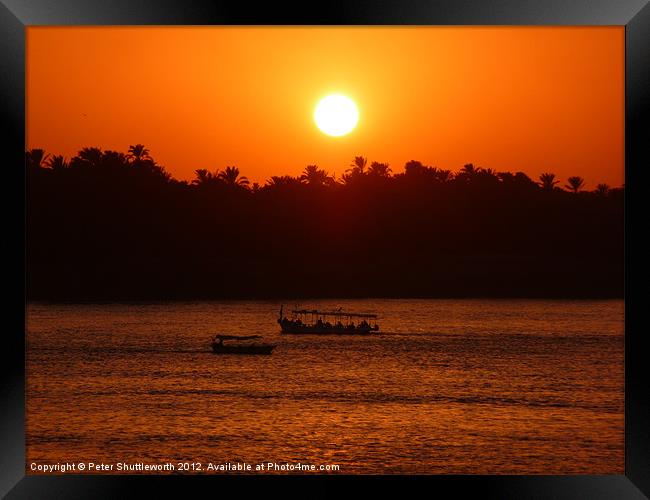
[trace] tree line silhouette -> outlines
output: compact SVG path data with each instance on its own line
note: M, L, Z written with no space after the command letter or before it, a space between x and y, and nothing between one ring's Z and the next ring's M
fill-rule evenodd
M457 173L409 160L401 173L394 173L389 165L357 156L338 180L316 165L308 165L300 176L273 176L263 185L252 183L233 165L217 171L198 169L192 182L175 180L140 143L124 153L86 146L68 161L62 155L49 155L39 149L26 150L27 215L26 226L27 294L28 300L132 300L221 298L406 297L621 297L623 288L623 189L600 184L586 192L584 179L570 176L562 188L554 173L543 173L536 182L522 172L500 172L466 163Z

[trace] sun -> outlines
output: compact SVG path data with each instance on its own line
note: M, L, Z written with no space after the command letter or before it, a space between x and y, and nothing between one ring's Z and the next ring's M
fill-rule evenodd
M317 126L322 132L328 135L336 137L342 136L348 134L356 127L359 117L357 106L350 98L340 94L331 94L320 100L315 109L314 114L314 119Z

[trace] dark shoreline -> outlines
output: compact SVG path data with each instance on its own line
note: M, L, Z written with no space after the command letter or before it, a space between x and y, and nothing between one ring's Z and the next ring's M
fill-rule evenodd
M600 301L625 300L624 296L608 296L604 295L578 296L559 295L553 296L537 296L530 295L526 296L399 296L320 296L288 297L220 297L212 296L208 297L142 298L107 298L97 299L93 298L47 299L42 298L25 300L25 304L60 305L97 305L120 304L130 305L174 303L221 302L279 302L290 304L296 301L344 300L480 300L513 301L543 300L550 301Z
M86 147L68 162L58 155L45 162L42 149L27 151L26 261L26 297L30 300L73 301L211 300L257 300L382 297L389 298L622 298L624 294L624 188L611 188L603 184L590 191L582 190L583 180L573 176L563 190L555 176L548 172L535 181L522 172L498 172L468 164L455 173L409 160L402 172L393 174L387 165L356 157L348 173L338 180L311 164L300 177L273 177L265 186L251 185L234 166L214 173L199 169L192 184L175 180L137 144L127 154Z

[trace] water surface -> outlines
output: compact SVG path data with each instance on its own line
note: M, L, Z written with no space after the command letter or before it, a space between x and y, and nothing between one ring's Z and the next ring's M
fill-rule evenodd
M381 334L369 337L280 335L276 321L280 302L218 302L80 305L29 304L27 310L27 464L71 461L117 462L286 463L339 464L341 473L506 474L622 474L624 470L624 368L623 301L465 300L325 300L304 302L299 305L380 313ZM209 338L216 332L245 335L260 334L278 346L271 356L217 356L210 353Z

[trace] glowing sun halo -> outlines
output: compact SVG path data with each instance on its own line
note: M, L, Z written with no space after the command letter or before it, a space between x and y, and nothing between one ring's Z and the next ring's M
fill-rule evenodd
M356 105L351 99L343 95L337 94L333 94L327 96L320 100L316 107L314 114L314 119L319 129L325 134L336 137L345 135L352 131L356 126L358 121L359 115Z

